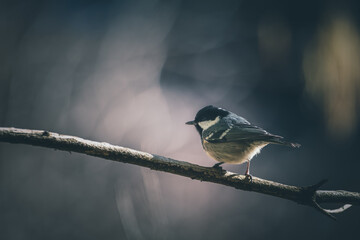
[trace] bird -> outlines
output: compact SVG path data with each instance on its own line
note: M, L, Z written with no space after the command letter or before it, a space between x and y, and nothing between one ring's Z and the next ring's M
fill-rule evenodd
M247 166L245 176L252 180L252 176L250 173L250 162L253 157L259 153L261 149L269 144L277 144L297 148L301 146L300 144L287 141L280 136L272 134L257 126L253 125L244 118L236 114L225 109L209 105L199 110L196 115L194 120L186 122L187 125L194 125L201 138L202 147L209 156L218 162L212 167L223 169L219 166L225 163L232 164L242 164L246 162Z

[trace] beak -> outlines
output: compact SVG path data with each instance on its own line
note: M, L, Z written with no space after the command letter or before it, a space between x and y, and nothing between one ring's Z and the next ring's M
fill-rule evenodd
M196 125L196 122L194 121L189 121L185 123L188 125Z

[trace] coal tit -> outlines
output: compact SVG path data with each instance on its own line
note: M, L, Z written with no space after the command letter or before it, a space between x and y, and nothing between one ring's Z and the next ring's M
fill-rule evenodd
M210 105L203 108L196 114L195 120L187 122L185 123L189 125L194 125L201 137L202 146L208 155L219 162L213 166L221 168L220 165L224 163L235 164L241 164L247 161L247 167L245 175L251 178L250 171L250 161L255 155L259 153L262 148L271 143L294 147L300 147L300 144L290 142L283 140L283 137L271 134L259 127L253 125L245 119L227 110Z

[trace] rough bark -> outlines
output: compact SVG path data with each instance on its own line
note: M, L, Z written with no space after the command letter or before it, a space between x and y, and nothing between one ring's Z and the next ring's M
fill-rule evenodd
M311 186L301 187L287 185L255 177L250 179L243 175L239 175L225 170L202 166L161 156L114 145L104 142L97 142L88 140L73 136L64 135L47 131L12 128L0 128L0 142L15 143L46 147L65 151L81 153L105 159L147 167L154 170L166 172L202 181L211 182L228 186L247 191L252 191L277 197L289 200L305 205L313 207L321 212L334 219L336 218L331 214L342 212L352 205L360 205L360 193L341 190L330 191L318 190L327 180L323 180L318 183ZM327 210L320 207L318 203L334 203L345 204L340 208L332 210Z

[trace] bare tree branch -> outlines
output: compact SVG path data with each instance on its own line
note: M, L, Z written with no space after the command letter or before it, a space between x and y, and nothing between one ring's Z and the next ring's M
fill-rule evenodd
M233 173L228 171L216 169L211 167L205 167L194 164L140 151L113 145L103 142L97 142L88 140L73 136L63 135L56 133L46 131L11 128L0 128L0 142L27 144L72 152L76 152L110 160L137 165L160 171L166 172L187 177L198 180L216 183L247 191L252 191L273 196L278 197L296 202L300 204L309 206L334 219L333 213L343 212L352 205L360 205L360 193L340 190L330 191L318 190L327 180L323 180L316 184L311 186L303 187L292 186L279 183L254 177L250 180L246 176ZM318 203L332 203L345 204L341 207L333 210L328 210L321 207Z

